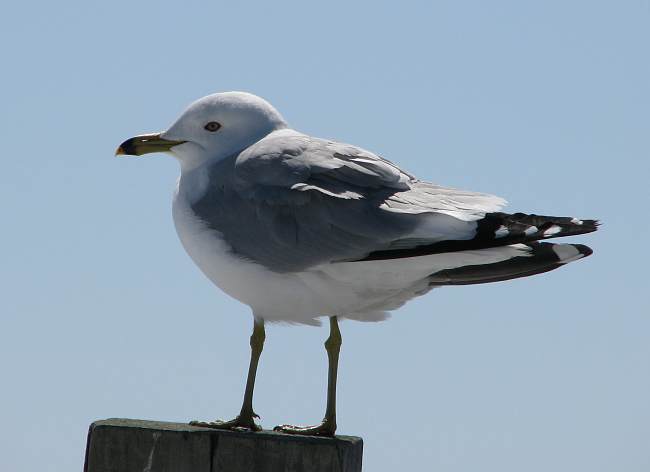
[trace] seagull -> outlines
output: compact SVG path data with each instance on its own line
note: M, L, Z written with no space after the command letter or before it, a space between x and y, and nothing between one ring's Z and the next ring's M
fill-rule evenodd
M221 290L250 307L254 318L250 341L251 357L240 415L229 421L195 421L190 424L211 428L260 430L253 407L253 391L258 364L265 339L265 322L319 325L321 316L329 319L330 334L325 343L328 360L327 403L323 421L313 426L279 425L274 430L291 434L334 436L336 429L336 390L339 355L342 341L338 320L380 321L408 301L438 287L496 282L543 273L590 255L593 250L581 244L552 244L541 240L596 231L598 220L500 212L506 201L497 196L441 186L418 179L388 160L360 147L315 137L293 130L270 102L244 91L211 94L192 103L166 131L135 136L121 143L115 154L139 156L158 152L169 153L179 161L181 172L173 197L173 220L184 249L204 274Z

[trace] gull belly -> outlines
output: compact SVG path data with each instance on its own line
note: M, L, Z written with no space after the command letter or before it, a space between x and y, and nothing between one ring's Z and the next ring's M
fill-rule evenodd
M235 253L219 232L208 227L192 210L188 196L177 188L174 194L172 210L174 223L181 242L187 253L204 274L225 293L251 307L255 316L271 321L316 325L320 323L317 318L324 316L337 316L363 321L380 321L386 319L388 311L398 308L410 299L429 290L426 276L431 272L431 263L414 265L401 261L379 263L378 261L323 264L304 271L283 273L276 272Z

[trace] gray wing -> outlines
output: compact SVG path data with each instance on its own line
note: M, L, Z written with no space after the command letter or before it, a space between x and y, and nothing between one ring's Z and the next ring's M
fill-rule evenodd
M209 185L205 194L192 204L192 210L211 228L220 232L236 253L278 272L303 270L323 263L361 259L376 251L407 248L448 240L464 240L473 238L476 233L476 220L506 203L502 199L489 195L455 190L419 181L392 163L358 147L310 137L288 130L274 133L232 158L214 165L209 170Z

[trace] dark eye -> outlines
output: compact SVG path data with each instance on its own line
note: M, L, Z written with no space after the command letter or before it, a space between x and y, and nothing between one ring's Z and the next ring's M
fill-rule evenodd
M214 132L218 131L221 127L220 123L219 123L215 121L210 121L212 122L208 122L204 127L204 129L210 132Z

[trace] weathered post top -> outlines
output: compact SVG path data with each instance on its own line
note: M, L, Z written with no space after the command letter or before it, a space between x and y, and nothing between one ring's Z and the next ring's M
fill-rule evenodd
M178 423L123 419L108 419L91 423L88 435L84 472L279 472L283 471L302 472L361 472L363 441L360 437L338 436L332 438L288 435L270 431L248 432L214 430Z

